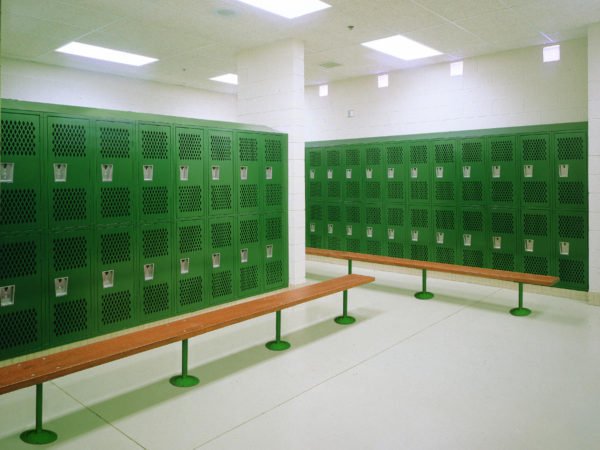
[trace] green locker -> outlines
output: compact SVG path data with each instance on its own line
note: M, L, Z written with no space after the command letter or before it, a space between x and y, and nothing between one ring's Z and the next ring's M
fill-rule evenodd
M433 183L434 184L433 203L437 205L455 205L457 201L456 188L457 184L456 179L456 173L457 145L455 140L441 140L433 142L434 154Z
M459 195L459 200L462 205L483 205L484 201L484 192L486 191L487 169L484 156L484 145L485 141L482 137L475 139L467 139L460 141L460 163L458 176L460 180Z
M553 219L553 229L555 232L555 249L557 257L558 270L557 275L561 278L557 287L587 291L589 288L589 277L588 273L589 269L588 214L583 211L561 211L555 213Z
M310 204L307 209L306 238L306 246L312 248L325 248L326 241L324 239L324 235L325 205L321 204Z
M367 254L378 255L383 255L387 237L387 231L385 225L385 218L383 214L383 209L381 204L368 204L364 206L365 214L365 224L363 238L365 241L365 251Z
M522 255L522 272L543 275L550 275L554 272L553 261L553 256L554 242L552 238L551 228L551 219L549 211L541 210L521 210L521 226L519 239L520 251Z
M326 198L327 202L338 202L342 200L342 184L344 181L344 170L342 164L342 148L328 148L325 150L326 154L326 165L325 169L326 179Z
M520 165L521 190L522 194L521 199L521 208L533 208L546 209L550 208L550 195L549 191L552 175L549 161L550 155L550 137L546 134L523 135L518 140L519 145Z
M39 115L34 114L12 113L2 112L1 126L2 140L0 171L0 233L13 231L17 232L32 229L40 229L46 226L46 208L42 207L41 148L40 138L41 132Z
M287 164L288 160L287 151L287 136L281 135L262 135L261 139L264 149L264 158L262 171L264 192L261 196L263 200L264 210L287 210Z
M514 209L506 209L492 208L489 212L490 217L489 221L490 227L490 232L488 236L487 243L490 254L490 267L493 269L509 271L518 271L518 260L517 255L520 250L517 239L518 220L518 215Z
M343 198L345 202L359 202L364 201L364 189L363 160L362 155L363 151L361 146L354 145L352 146L342 147L344 164L343 165Z
M174 313L172 298L174 297L173 278L173 232L171 223L157 223L140 226L137 231L137 243L138 255L136 277L138 281L140 301L140 322L150 322L168 317Z
M405 241L409 243L409 247L405 252L405 256L410 259L428 261L433 259L430 250L433 233L433 225L431 215L431 210L429 206L409 204L407 209L410 221L405 233L406 238Z
M235 279L235 290L237 297L242 298L252 296L262 292L263 279L264 275L261 269L263 265L263 247L260 241L260 237L262 233L261 226L262 218L258 215L253 215L249 216L239 216L237 219L237 228L235 232L237 244L235 253L237 272Z
M50 116L47 120L47 138L48 148L45 173L47 181L49 200L49 225L51 229L88 226L93 218L92 207L91 161L93 161L92 143L89 120Z
M434 226L434 234L432 247L436 248L432 259L436 262L450 264L456 264L457 260L456 250L458 241L459 223L457 211L455 207L433 206Z
M96 146L96 159L94 163L95 203L95 225L126 223L134 223L133 197L136 190L135 186L134 167L135 161L133 147L135 131L133 123L125 122L98 121L95 128Z
M409 196L409 202L414 203L430 203L432 198L430 185L431 183L431 168L430 164L431 144L427 140L409 143L410 154L408 170L407 174L410 193Z
M351 204L347 203L343 205L343 223L344 243L343 250L356 253L364 253L364 242L363 235L361 234L364 228L364 211L361 205L357 203Z
M364 156L365 160L364 165L364 180L365 201L368 203L381 203L386 180L385 168L383 162L383 155L382 147L379 145L368 144L364 149Z
M91 336L95 331L95 306L92 300L91 270L93 243L93 233L89 228L69 231L52 232L48 234L48 246L49 256L48 260L47 296L48 301L47 318L48 343L51 347L83 339Z
M263 219L261 246L263 252L263 256L264 290L266 292L288 287L288 271L287 256L288 252L287 237L287 212L279 212L277 213L268 213L264 214Z
M325 189L325 176L323 160L323 150L319 148L312 149L306 149L305 169L306 173L307 186L306 195L307 203L321 202L325 197L324 191Z
M234 218L230 217L217 217L209 220L208 250L205 254L206 267L207 267L206 273L209 281L209 301L211 305L215 305L231 301L236 299L234 288L234 272L237 265L234 252L235 243L234 240Z
M560 211L564 208L571 210L585 210L588 208L587 159L587 137L585 132L577 132L573 133L558 133L554 135L555 161L555 178L556 182L555 193L555 208Z
M237 210L239 214L256 214L259 210L259 190L262 173L261 165L262 161L259 162L259 154L264 155L264 142L258 143L261 136L257 133L236 133L236 139L238 152L235 158L235 164L234 177L236 181L236 190Z
M139 322L139 296L135 289L137 285L135 274L135 235L133 227L112 227L108 229L100 228L95 231L95 264L93 268L92 277L94 289L94 305L97 305L96 328L99 334L103 334L134 326Z
M0 235L0 296L0 360L35 351L41 349L43 342L42 326L46 324L43 305L42 286L42 240L39 232L29 232L25 235Z
M344 205L340 203L329 203L326 207L327 216L326 217L326 248L330 250L343 250L343 246L345 238L346 227L342 219L342 209Z
M207 307L209 303L206 293L205 258L203 253L205 249L205 238L206 232L204 219L197 219L190 221L177 221L176 226L176 262L175 266L176 280L176 309L178 313L185 313L195 311Z
M235 205L233 201L234 177L234 172L233 157L234 153L233 144L233 133L229 131L209 130L208 133L209 157L208 172L208 200L209 198L208 212L209 216L215 216L230 215L234 213Z
M138 221L143 222L168 221L172 219L173 204L172 195L171 148L171 127L166 125L139 124L139 144L138 175L140 193L138 197Z
M406 217L406 209L404 205L400 204L387 204L385 207L386 226L384 238L385 243L384 248L384 255L392 257L403 258L405 257L404 252L405 247L406 227L407 220Z
M198 219L204 216L205 206L205 192L204 159L206 158L204 140L205 131L201 128L191 128L177 127L175 131L176 136L175 141L176 150L175 154L176 164L174 171L174 179L177 186L176 203L176 216L178 220Z
M513 208L517 206L519 195L518 191L520 175L517 167L515 154L516 140L514 136L496 136L488 138L489 154L489 165L487 175L490 180L490 188L487 192L486 199L488 203L493 206L509 207Z
M382 195L383 201L388 201L398 203L402 203L406 202L407 195L406 182L406 163L405 158L408 158L408 143L397 142L384 145L385 155L385 186Z
M489 251L488 237L486 219L482 208L470 207L463 207L459 209L460 221L460 233L458 237L458 243L459 253L458 264L475 267L489 267L488 259Z

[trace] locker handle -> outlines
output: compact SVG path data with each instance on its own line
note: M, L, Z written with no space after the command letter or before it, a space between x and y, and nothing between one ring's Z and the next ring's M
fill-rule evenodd
M4 307L14 305L15 285L6 286L0 287L0 307Z
M103 182L112 182L113 180L113 164L101 164L102 183Z
M103 288L112 288L114 285L114 270L105 270L107 271L102 271L102 275L101 273L102 278Z
M54 170L54 181L57 182L66 182L67 180L67 164L65 163L55 163L53 164Z
M9 163L5 162L1 164L0 173L0 183L12 183L14 180L14 163Z
M54 280L55 284L55 296L58 297L66 296L68 293L68 277L60 277L62 278L57 278Z

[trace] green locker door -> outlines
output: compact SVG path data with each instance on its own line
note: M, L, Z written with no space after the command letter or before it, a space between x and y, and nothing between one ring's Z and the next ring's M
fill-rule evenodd
M326 242L324 238L325 237L323 227L324 229L325 211L325 205L319 204L312 204L308 206L306 229L306 246L312 248L325 248Z
M310 148L306 150L306 158L305 163L306 179L308 184L306 193L307 203L321 202L325 197L324 191L325 189L325 176L323 164L323 150L319 148Z
M385 169L383 163L382 152L382 146L370 144L365 146L364 153L365 160L364 167L364 173L362 174L364 178L365 201L368 203L381 203L382 201L383 190L386 179Z
M383 201L387 201L397 203L405 203L407 198L406 179L406 166L405 155L408 155L408 143L396 143L384 144L385 156L385 173L386 185L383 191Z
M550 140L549 135L543 134L537 135L525 135L520 137L518 141L519 145L520 166L521 190L522 194L521 201L521 208L533 208L546 209L550 208L550 198L549 189L551 181L551 170L549 162L550 152Z
M409 203L416 203L427 204L431 202L431 190L430 186L431 182L430 164L431 144L425 141L418 141L409 144L410 152L410 157L407 176L409 181L408 183L410 188Z
M206 156L204 141L204 129L200 128L187 128L179 127L175 129L176 137L176 166L174 172L177 185L176 206L176 215L179 220L197 219L204 217L205 207L205 197L204 160Z
M174 295L173 280L173 237L172 225L168 223L142 225L138 231L138 251L139 255L137 263L136 277L139 283L139 294L141 298L140 322L150 322L168 317L173 313L172 300Z
M325 169L326 181L326 198L327 202L338 202L342 200L342 184L344 181L344 170L342 164L342 148L326 148L326 165Z
M482 208L470 207L461 207L459 211L461 223L460 233L458 237L459 258L458 263L462 265L474 267L489 267L488 256L490 252L489 249L486 219Z
M355 203L364 201L364 181L363 168L362 147L355 145L352 146L342 147L343 157L344 162L343 169L343 197L345 202Z
M460 154L461 158L460 162L459 171L460 187L459 200L462 205L483 205L484 201L484 191L486 191L487 170L484 155L484 144L485 140L482 137L477 139L465 139L460 142Z
M486 191L488 204L495 206L507 207L514 208L518 206L519 198L519 173L517 168L515 150L516 144L516 140L514 136L495 136L488 139L489 153L489 160L487 176L490 178L490 189Z
M241 216L237 218L237 229L235 234L237 238L235 255L237 272L235 278L235 291L238 298L244 298L259 294L262 290L264 274L261 269L263 265L263 248L260 241L260 237L262 233L261 227L261 223L263 219L260 215L252 215L250 216Z
M91 267L93 244L93 233L89 230L84 230L52 232L48 234L48 248L50 257L48 261L47 297L48 301L47 317L49 340L49 345L54 346L77 341L92 336L95 331L95 306L92 301Z
M405 256L410 259L428 261L433 259L430 251L430 247L432 240L433 230L433 226L430 207L425 205L417 205L409 204L407 210L409 214L410 223L406 230L405 236L406 236L405 242L409 242L409 251L405 251Z
M228 131L208 130L209 159L208 170L208 200L209 198L208 212L209 216L215 216L230 215L234 213L235 205L233 201L234 178L233 153L233 133Z
M1 123L2 142L0 172L0 233L14 231L22 231L30 229L40 229L46 226L46 208L41 207L42 201L41 147L40 140L41 133L39 116L34 114L10 113L3 112Z
M287 204L288 200L287 193L287 184L288 180L287 171L287 163L288 159L287 152L287 135L264 135L261 137L264 148L264 158L262 172L264 191L264 195L260 196L264 199L264 210L287 210Z
M387 231L385 227L385 218L384 218L382 205L369 204L364 206L365 214L365 225L363 237L366 241L365 247L365 251L367 254L378 255L383 255L387 237Z
M555 193L555 208L560 211L564 208L571 210L586 210L588 207L588 190L587 143L587 137L585 132L579 132L577 133L559 133L554 135L555 161L555 178L556 182Z
M553 218L555 235L555 247L558 263L558 274L560 281L556 286L563 288L567 288L586 291L589 289L589 267L588 216L587 212L581 211L561 211L555 213Z
M518 217L515 209L499 209L493 208L489 211L490 219L490 233L487 240L487 244L491 254L491 269L510 271L519 271L517 253L521 249L517 247L517 231Z
M434 141L433 145L434 149L434 157L433 180L434 187L433 198L433 203L437 205L454 205L457 203L456 186L457 186L456 173L457 145L455 140L442 140L440 141Z
M234 175L237 193L236 197L238 214L256 214L259 210L259 188L263 174L261 168L263 167L259 159L259 154L264 155L264 143L258 133L236 133L236 138L238 153L235 159L235 166Z
M85 226L89 225L92 219L92 202L91 163L93 156L91 145L90 126L88 120L59 117L47 117L47 137L48 149L45 173L46 172L49 200L49 226L53 229Z
M139 124L139 141L138 176L140 191L138 199L138 221L146 223L171 220L173 210L172 201L171 142L171 126L161 125Z
M360 204L355 203L351 204L348 203L343 206L343 221L344 245L343 250L356 253L364 253L364 242L363 235L361 234L364 228L364 211Z
M207 270L206 271L209 282L209 301L211 305L216 305L235 300L234 283L234 273L236 265L234 250L234 219L230 217L218 217L209 220L208 251L205 256Z
M203 252L205 251L205 238L206 232L204 219L198 219L191 221L179 221L176 225L176 236L177 241L176 248L176 261L175 265L177 294L176 295L176 309L179 314L198 310L207 307L209 304L206 292L205 259Z
M30 232L25 235L0 236L0 293L0 361L16 356L39 350L42 346L43 342L42 324L46 324L43 307L42 270L41 257L43 253L41 236L39 232Z
M405 241L404 239L406 235L406 219L405 206L400 204L388 204L385 206L386 228L384 239L385 243L385 255L391 257L404 258Z
M520 254L522 254L522 272L543 275L550 275L554 272L553 261L553 254L554 244L550 227L550 215L548 211L540 210L522 210L521 213Z
M263 256L264 290L266 292L288 287L288 267L287 218L287 212L279 212L277 213L268 213L264 214L263 219L261 246L263 252Z
M112 227L108 229L99 228L95 232L95 243L96 249L92 277L94 288L94 304L97 305L96 328L99 334L103 334L134 326L139 323L139 296L135 289L136 285L134 252L135 234L132 227Z
M456 264L457 260L456 250L458 240L459 224L458 216L456 208L452 207L433 206L433 214L435 220L433 242L432 247L436 248L433 257L435 262L450 264Z
M123 122L97 121L95 129L96 143L96 159L94 163L95 205L95 225L126 223L134 223L133 195L137 190L135 186L134 165L135 160L133 146L135 132L133 123Z
M327 213L326 228L326 248L330 250L336 250L340 251L343 250L343 243L344 245L346 227L342 220L342 210L343 204L339 203L329 203L326 208Z

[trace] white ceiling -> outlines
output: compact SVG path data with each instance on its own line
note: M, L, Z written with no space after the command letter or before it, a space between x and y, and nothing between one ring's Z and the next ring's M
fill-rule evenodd
M331 8L292 20L285 19L232 0L2 0L2 56L188 86L222 92L235 93L235 87L208 80L212 76L236 71L236 53L285 38L297 38L305 41L305 73L307 85L454 60L511 49L562 41L586 36L587 24L600 22L600 0L327 0ZM158 62L142 67L129 67L56 53L55 49L73 40L159 58ZM386 56L364 47L359 43L393 35L401 34L444 52L440 56L409 62ZM342 65L325 70L321 64L331 62Z

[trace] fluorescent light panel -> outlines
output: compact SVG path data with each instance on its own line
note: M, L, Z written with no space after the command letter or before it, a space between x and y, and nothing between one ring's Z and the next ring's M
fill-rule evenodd
M243 3L253 6L284 17L290 19L296 18L310 13L332 7L328 4L319 0L237 0Z
M209 79L211 80L229 84L236 85L238 84L238 78L237 74L229 73L221 75Z
M111 49L77 42L71 42L67 44L55 50L55 51L89 58L107 61L134 66L142 66L159 60L158 59L121 51Z
M396 35L390 37L362 43L362 45L383 53L405 60L414 60L439 55L443 53L400 35Z
M550 62L559 61L560 59L560 45L554 45L552 46L548 46L543 48L543 61L546 62Z
M321 97L328 96L328 85L326 84L319 86L319 96Z

